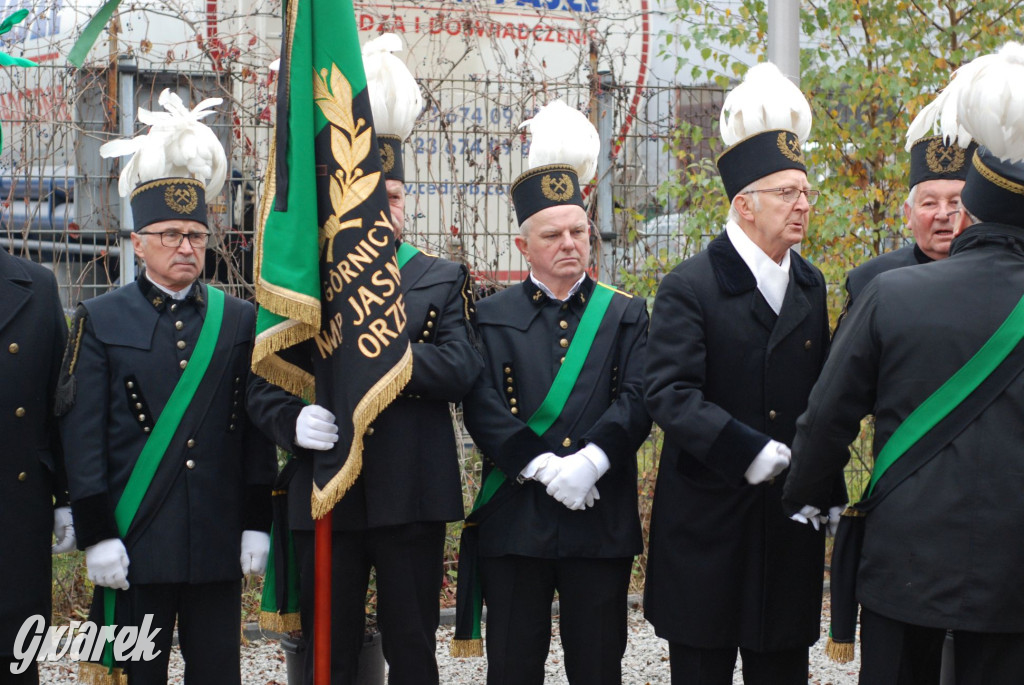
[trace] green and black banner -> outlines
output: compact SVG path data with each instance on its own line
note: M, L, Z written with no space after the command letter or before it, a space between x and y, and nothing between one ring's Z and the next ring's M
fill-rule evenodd
M340 437L335 449L315 455L312 516L320 519L340 500L361 472L364 431L409 381L412 363L380 155L374 133L352 1L348 0L289 0L285 6L285 36L279 77L277 122L258 227L256 291L259 308L253 370L289 391L329 408L337 418Z

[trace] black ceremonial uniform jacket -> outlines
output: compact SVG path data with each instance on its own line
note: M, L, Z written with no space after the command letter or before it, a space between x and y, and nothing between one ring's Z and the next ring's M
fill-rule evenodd
M165 454L124 542L130 559L129 583L202 583L240 578L240 540L243 529L270 530L270 490L277 468L275 447L249 420L245 401L247 384L265 383L248 373L256 309L248 302L226 295L223 326L207 372ZM61 419L70 491L79 546L83 548L119 534L112 514L156 420L160 415L193 352L206 314L207 288L197 282L184 302L174 302L142 275L138 281L81 304L75 314L60 392L73 402Z
M907 416L972 357L1002 323L1024 293L1024 229L994 224L977 224L955 239L949 259L883 274L870 283L836 339L829 359L811 396L808 412L800 418L785 498L794 507L828 500L828 484L850 459L847 447L859 431L860 419L869 412L875 415L874 451L877 455ZM929 461L901 483L868 514L857 582L857 599L872 611L909 624L978 632L1024 632L1024 592L1021 588L1021 570L1024 566L1024 426L1024 375L1018 375L991 405Z
M49 621L51 610L51 541L54 505L67 505L63 454L53 410L54 396L67 329L53 274L39 265L12 256L0 248L0 428L0 529L5 551L0 557L0 587L6 588L0 607L0 656L12 656L15 638L25 619L38 613Z
M642 400L642 379L648 324L645 301L616 291L601 323L587 359L559 418L543 436L537 436L525 423L546 397L596 284L587 276L576 293L565 303L550 299L529 279L480 301L478 318L485 359L485 370L464 403L464 416L468 430L485 457L484 477L497 467L507 476L515 493L480 525L480 554L484 556L519 555L543 558L599 558L630 557L643 551L637 505L636 452L649 433L651 423ZM573 512L547 494L545 486L537 481L516 482L519 473L534 457L549 451L561 457L575 452L591 441L606 452L611 468L595 483L601 497L592 508Z
M789 519L780 502L786 472L771 481L752 486L744 479L745 470L770 439L790 445L811 389L826 358L829 342L825 284L821 272L791 250L790 279L779 316L774 313L758 289L754 276L724 232L701 253L681 263L662 280L654 305L645 379L647 405L655 422L664 429L665 435L653 505L644 610L660 637L700 649L744 647L765 651L801 648L818 640L825 534ZM840 477L837 492L827 498L826 505L846 502Z
M869 282L876 276L887 271L901 267L927 263L934 261L923 252L916 243L911 246L906 246L890 252L879 255L850 270L847 275L846 288L848 295L847 310Z
M333 510L334 530L356 530L417 522L461 520L464 515L459 462L449 403L461 401L481 370L482 362L476 346L472 322L475 307L472 297L470 276L465 266L419 252L401 268L401 286L413 356L412 377L401 395L384 410L365 433L362 473ZM288 489L289 525L295 530L312 530L311 505L313 451L295 447L295 422L303 404L291 395L284 405L255 402L252 410L262 425L269 425L277 442L299 459Z

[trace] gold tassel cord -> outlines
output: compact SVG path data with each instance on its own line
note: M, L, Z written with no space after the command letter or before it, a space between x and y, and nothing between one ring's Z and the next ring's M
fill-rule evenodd
M260 628L266 631L282 633L288 633L301 630L300 613L296 612L292 613L283 613L262 611L260 615L259 620Z
M462 658L483 657L483 640L479 638L476 639L456 639L451 641L450 648L450 656L457 658Z
M81 662L79 665L78 682L84 685L128 685L128 678L126 673L120 668L115 668L111 671L105 666L92 662Z
M829 637L827 641L825 651L827 656L833 661L839 663L848 663L852 661L854 657L854 642L838 642Z
M367 392L357 405L353 417L353 438L348 457L340 471L320 490L314 482L311 497L312 518L316 520L324 517L340 500L359 476L362 465L363 437L368 427L395 399L411 378L413 361L411 345L408 345L400 361Z

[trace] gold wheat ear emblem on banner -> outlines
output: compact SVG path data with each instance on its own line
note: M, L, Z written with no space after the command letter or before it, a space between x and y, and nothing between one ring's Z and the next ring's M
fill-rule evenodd
M362 226L362 220L358 219L342 222L341 218L357 207L369 198L378 184L381 175L379 171L366 174L360 166L369 155L373 139L373 129L361 118L354 120L352 108L352 86L335 63L329 69L314 70L313 98L331 126L330 137L332 154L339 167L330 178L329 195L333 214L325 221L320 233L320 247L327 243L326 258L330 259L333 249L333 239L343 229Z

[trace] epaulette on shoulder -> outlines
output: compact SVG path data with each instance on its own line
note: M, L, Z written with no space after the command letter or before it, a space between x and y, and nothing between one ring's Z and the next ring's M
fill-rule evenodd
M54 414L59 417L67 413L75 403L77 389L76 380L74 375L85 325L88 314L84 305L78 304L70 324L70 330L66 348L55 393Z
M596 284L607 289L622 295L628 298L633 298L634 295L611 286L597 280Z

